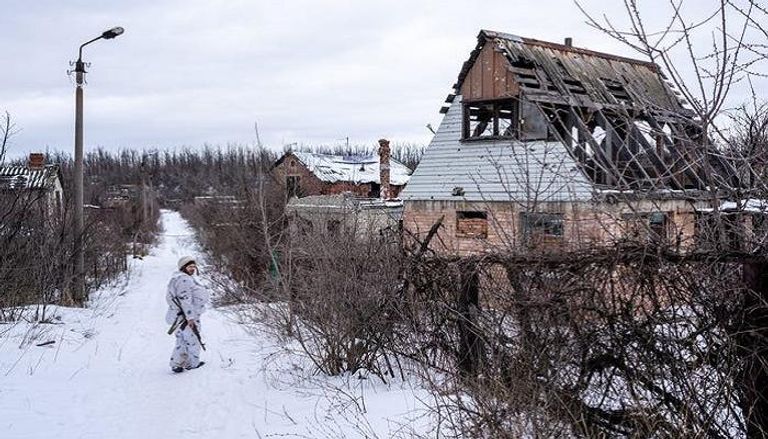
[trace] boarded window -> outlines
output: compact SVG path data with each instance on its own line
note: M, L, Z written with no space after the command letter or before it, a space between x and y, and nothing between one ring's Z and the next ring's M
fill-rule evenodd
M523 236L525 242L531 244L542 242L560 242L564 234L564 215L561 213L522 213L521 217Z
M300 176L286 176L286 188L288 197L300 197Z
M488 226L487 213L484 211L457 211L456 228L457 237L472 238L487 238L488 232Z
M518 124L518 101L514 99L499 100L479 102L469 102L464 104L463 139L513 138L517 137Z

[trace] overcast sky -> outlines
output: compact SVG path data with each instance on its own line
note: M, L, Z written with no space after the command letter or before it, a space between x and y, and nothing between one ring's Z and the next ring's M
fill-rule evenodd
M34 150L73 150L74 85L67 73L81 43L114 26L123 26L126 33L114 40L99 41L85 48L84 59L91 63L85 93L85 150L100 146L113 150L129 147L144 148L255 143L254 122L258 122L262 143L275 149L291 143L325 145L345 143L368 144L384 136L396 142L428 143L431 136L425 124L437 125L442 117L438 111L474 45L479 29L491 29L559 43L569 35L577 46L637 57L632 51L586 25L585 19L572 0L397 1L135 0L67 0L4 0L0 18L0 39L3 43L0 77L0 110L8 110L21 131L13 138L12 151L19 154ZM623 17L623 10L612 2L584 0L590 11Z

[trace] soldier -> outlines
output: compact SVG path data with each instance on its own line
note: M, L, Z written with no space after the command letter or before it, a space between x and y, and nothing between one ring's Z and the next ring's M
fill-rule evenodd
M200 337L200 316L204 312L209 296L207 289L200 284L194 277L197 271L196 261L190 256L184 256L178 262L179 271L174 274L169 283L166 298L169 308L166 315L166 322L173 325L168 333L175 332L176 342L170 361L170 367L175 374L202 366L204 362L199 359L201 347L205 349Z

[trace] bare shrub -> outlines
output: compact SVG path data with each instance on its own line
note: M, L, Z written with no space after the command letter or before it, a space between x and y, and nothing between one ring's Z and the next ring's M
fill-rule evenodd
M296 319L294 335L319 370L330 375L355 372L363 368L382 377L395 375L395 369L390 361L390 338L398 321L400 302L400 264L402 260L397 239L391 235L378 233L367 224L357 221L356 215L350 212L344 220L330 230L311 232L297 230L291 243L293 257L289 300Z

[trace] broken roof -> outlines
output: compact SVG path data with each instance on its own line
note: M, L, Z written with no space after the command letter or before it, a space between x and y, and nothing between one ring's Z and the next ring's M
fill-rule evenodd
M528 99L597 108L647 109L652 108L662 113L670 112L678 114L687 112L672 86L665 79L658 66L653 63L565 45L516 36L511 34L486 30L482 30L478 36L478 44L462 68L455 88L458 93L461 86L483 47L488 44L494 44L494 49L503 53L510 64L508 68L518 76L517 80Z
M25 166L4 166L0 167L0 189L51 189L59 175L59 165L47 165L43 168L39 169L31 169Z
M379 157L375 155L352 155L348 156L303 152L289 152L276 162L276 166L290 154L294 156L322 181L330 183L343 182L351 182L356 184L373 183L380 183L380 166ZM390 159L390 184L400 186L405 185L408 181L412 172L410 169L395 159Z

